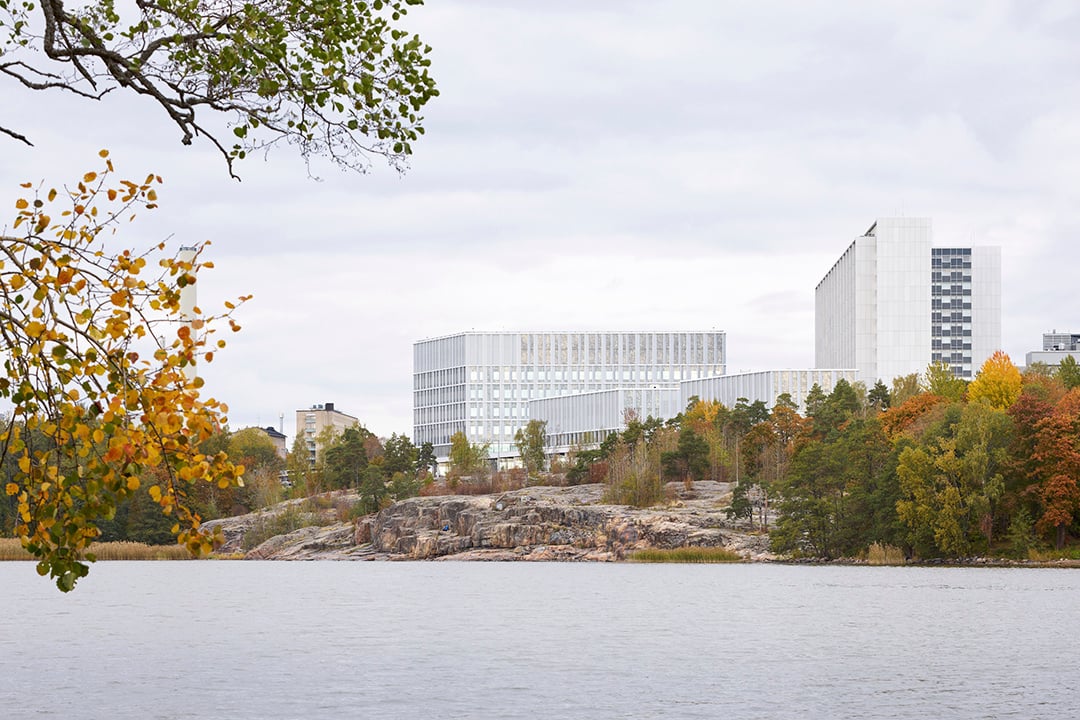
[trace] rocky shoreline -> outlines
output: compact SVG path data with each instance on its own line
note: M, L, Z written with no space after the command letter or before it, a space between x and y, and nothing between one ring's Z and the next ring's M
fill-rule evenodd
M218 553L260 560L374 560L556 561L606 562L623 560L635 550L692 547L726 548L749 561L776 560L769 550L767 534L755 532L744 522L731 522L723 511L730 499L730 484L700 481L688 489L679 482L667 486L668 503L647 509L602 503L604 486L599 484L564 487L535 486L493 495L420 497L399 501L375 514L352 521L337 521L333 507L348 507L357 497L348 492L332 494L323 511L311 511L310 525L273 537L244 553L244 536L253 528L305 501L291 501L257 513L207 522L206 528L220 527L226 540Z

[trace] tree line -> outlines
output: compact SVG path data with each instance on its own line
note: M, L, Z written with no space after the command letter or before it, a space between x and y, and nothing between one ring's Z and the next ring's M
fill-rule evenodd
M914 558L956 558L995 553L1025 558L1032 549L1046 545L1063 548L1070 537L1080 534L1080 369L1070 356L1054 371L1036 364L1022 374L1003 352L989 358L971 383L956 377L946 365L931 365L925 373L896 378L890 388L879 381L872 387L840 380L828 394L815 384L801 413L788 395L781 395L770 410L763 402L740 399L733 407L693 398L682 414L668 421L629 416L625 431L610 434L598 448L573 452L568 473L570 482L607 482L610 501L649 505L663 498L664 482L714 480L735 483L728 515L767 527L771 509L780 511L770 533L775 551L797 555L830 558L857 556L873 544L896 547Z

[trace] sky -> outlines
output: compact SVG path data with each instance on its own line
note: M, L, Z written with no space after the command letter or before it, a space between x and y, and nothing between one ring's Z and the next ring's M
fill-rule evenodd
M1080 44L1080 11L1073 2L759 2L592 0L431 0L401 22L433 47L432 70L442 94L425 108L425 133L404 175L376 161L369 174L343 173L324 163L309 168L287 147L238 165L241 182L229 179L223 161L206 142L182 147L176 127L147 103L115 93L98 103L0 84L0 124L27 133L35 148L0 138L0 231L10 227L20 183L70 184L98 165L97 150L108 148L121 176L161 175L160 205L115 236L118 244L212 242L204 257L216 265L198 281L199 305L207 312L240 295L254 295L236 316L243 329L203 372L209 394L229 404L230 427L280 425L292 439L296 410L331 401L381 436L411 432L413 342L468 330L726 330L729 372L813 366L813 289L851 241L881 216L932 217L935 243L1002 246L1003 348L1019 364L1050 329L1080 331Z

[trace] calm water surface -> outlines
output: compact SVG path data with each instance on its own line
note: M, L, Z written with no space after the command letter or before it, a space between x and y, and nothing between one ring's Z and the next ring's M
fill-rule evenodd
M414 718L1066 718L1080 716L1080 571L1057 570L602 564L117 562L97 564L75 592L65 597L34 573L32 563L0 563L0 718L179 719Z

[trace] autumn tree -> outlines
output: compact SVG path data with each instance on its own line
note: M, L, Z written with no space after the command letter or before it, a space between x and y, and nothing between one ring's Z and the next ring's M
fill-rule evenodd
M15 531L25 548L39 559L38 572L52 576L61 590L68 591L87 573L88 547L122 501L142 491L173 521L170 530L194 553L210 550L212 539L199 530L200 518L185 501L193 484L208 482L225 487L239 482L243 469L223 453L202 453L200 445L225 423L225 405L202 395L202 380L193 371L196 362L209 363L225 340L212 340L215 322L225 317L235 331L230 302L222 316L207 316L197 308L186 318L181 310L181 293L209 263L201 261L202 245L191 262L177 259L161 243L147 251L119 250L104 240L139 209L155 208L159 178L150 174L142 183L116 179L106 152L102 151L104 167L61 190L24 187L28 196L18 199L11 232L0 241L0 341L4 358L0 396L12 406L0 434L0 457L16 459L16 472L5 481L5 494L17 501Z
M1035 527L1042 532L1053 530L1055 534L1055 548L1063 548L1067 529L1080 513L1080 388L1074 388L1057 403L1051 413L1037 423L1033 459L1036 464L1040 481L1036 489L1042 512Z
M984 402L997 409L1006 409L1016 401L1022 391L1022 376L1007 354L999 350L984 362L976 377L969 386L968 397L971 402Z
M114 90L139 96L158 108L179 130L184 145L201 136L219 150L233 176L233 163L251 152L284 143L296 146L305 159L321 155L343 168L366 170L372 156L381 156L400 169L423 130L421 110L438 92L429 71L431 48L396 25L410 8L423 0L346 0L326 2L256 0L240 4L224 0L189 2L147 0L119 10L112 0L89 0L73 7L60 0L0 0L0 75L34 91L64 91L95 100ZM27 135L0 123L0 133L30 145ZM227 139L218 130L222 119L232 128Z
M890 395L890 406L897 406L902 404L911 398L924 392L924 388L917 372L906 375L894 378Z

